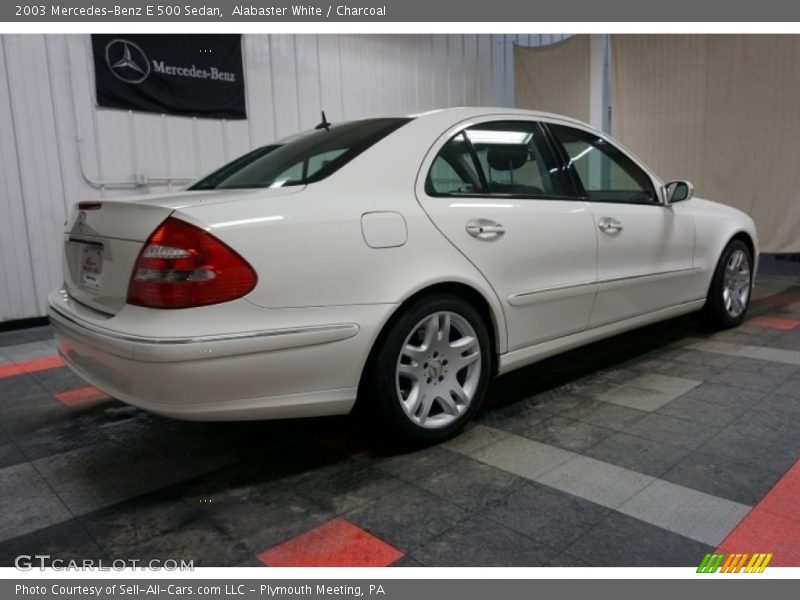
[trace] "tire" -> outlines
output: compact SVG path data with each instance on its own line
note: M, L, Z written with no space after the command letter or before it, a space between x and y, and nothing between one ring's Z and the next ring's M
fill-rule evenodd
M716 267L703 311L703 315L707 324L713 328L722 329L735 327L741 324L749 307L752 288L752 256L750 250L744 242L738 239L733 239L725 248Z
M449 439L459 432L477 411L487 387L491 372L492 351L487 327L478 311L470 304L451 294L437 294L422 298L407 307L391 326L375 351L365 374L361 400L396 443L416 446L436 443Z

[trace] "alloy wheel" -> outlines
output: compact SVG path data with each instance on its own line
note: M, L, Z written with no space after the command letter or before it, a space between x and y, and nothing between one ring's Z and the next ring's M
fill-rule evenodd
M749 256L742 250L737 248L728 258L725 268L722 290L724 307L727 313L734 318L738 317L747 309L751 287L751 272Z
M452 311L440 311L427 316L416 324L404 342L397 362L395 379L398 399L405 414L414 423L421 427L432 429L444 428L451 424L469 409L478 389L481 373L481 349L477 334L467 319Z

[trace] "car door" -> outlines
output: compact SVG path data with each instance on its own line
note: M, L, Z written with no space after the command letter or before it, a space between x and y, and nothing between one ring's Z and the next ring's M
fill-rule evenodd
M548 128L561 148L577 187L589 203L598 235L598 288L589 326L599 326L671 307L687 301L688 283L694 272L692 265L695 234L693 218L684 205L664 205L660 191L661 185L631 158L609 141L593 132L558 124L549 124Z
M593 216L588 203L570 197L570 184L554 154L545 130L534 120L489 120L450 130L432 149L423 166L417 192L419 201L436 226L484 275L502 302L506 316L509 351L582 330L587 327L596 287L596 235Z

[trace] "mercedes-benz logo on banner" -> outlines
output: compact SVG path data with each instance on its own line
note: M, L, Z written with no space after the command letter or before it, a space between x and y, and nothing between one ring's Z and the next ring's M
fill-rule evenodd
M133 84L141 83L149 76L151 68L149 61L145 53L137 44L125 39L113 39L105 46L105 58L107 66L113 75L122 81Z

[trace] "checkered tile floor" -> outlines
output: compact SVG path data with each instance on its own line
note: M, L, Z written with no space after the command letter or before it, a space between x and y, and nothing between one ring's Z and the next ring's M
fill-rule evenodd
M727 552L775 552L772 565L800 565L800 312L800 264L765 259L748 321L740 328L710 335L691 316L653 326L562 355L496 380L473 427L450 443L410 453L394 454L353 418L253 423L188 423L159 418L111 400L73 375L55 355L55 345L48 327L0 333L0 566L10 566L17 554L48 554L61 558L192 558L197 566L301 565L576 566L695 565L715 547Z

